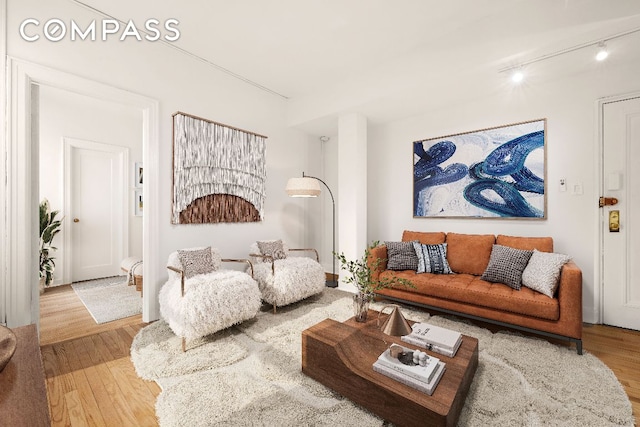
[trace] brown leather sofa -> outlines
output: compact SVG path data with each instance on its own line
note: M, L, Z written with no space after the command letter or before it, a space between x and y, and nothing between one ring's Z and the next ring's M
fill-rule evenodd
M400 302L496 324L545 336L575 342L578 354L582 354L582 271L571 261L562 267L558 289L552 298L525 287L516 290L504 284L488 282L480 279L489 262L493 244L501 245L519 249L553 252L553 240L549 237L517 237L513 236L404 231L402 241L418 241L424 244L447 243L447 260L454 274L417 273L411 270L401 271L386 270L387 249L383 244L371 250L371 257L384 258L378 271L373 273L375 278L395 275L411 281L416 288L397 286L378 291L377 296L389 300Z

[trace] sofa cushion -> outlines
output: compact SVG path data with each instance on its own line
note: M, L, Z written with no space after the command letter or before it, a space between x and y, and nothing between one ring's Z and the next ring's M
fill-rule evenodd
M420 232L405 230L402 237L402 241L406 242L417 241L423 244L437 244L444 243L446 235L444 232Z
M387 248L387 268L391 270L411 270L416 271L418 268L418 259L412 242L396 242L388 241L384 243Z
M418 242L413 242L413 246L418 262L417 273L451 274L453 273L447 261L447 244L445 243L434 245L422 244Z
M553 239L550 237L522 237L514 236L498 235L496 239L496 244L524 250L532 250L536 249L542 252L553 252Z
M549 297L553 298L557 288L562 266L571 260L570 256L564 254L552 253L547 253L534 250L529 262L522 275L522 284L527 287L543 294Z
M558 321L560 314L558 298L549 298L542 294L525 287L518 291L500 283L493 283L481 280L479 276L467 274L438 275L426 273L420 274L410 271L396 272L388 270L380 274L380 279L389 278L395 276L409 280L415 288L407 289L400 286L382 290L377 293L394 295L411 293L458 302L524 315L547 320Z
M496 244L493 246L488 266L482 275L480 279L491 282L503 283L518 291L522 285L522 274L528 263L532 255L533 251L516 249Z
M446 236L448 262L453 272L460 273L471 274L481 276L487 267L495 239L495 235L467 234L449 233Z

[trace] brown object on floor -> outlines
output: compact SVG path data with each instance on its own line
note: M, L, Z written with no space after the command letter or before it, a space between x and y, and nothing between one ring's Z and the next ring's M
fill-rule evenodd
M31 325L13 328L17 343L14 355L0 374L0 416L2 425L17 427L23 426L27 427L50 426L50 422L43 366L39 346L36 325Z
M413 348L418 347L402 342L400 338L383 334L376 325L376 312L370 312L366 323L358 323L352 318L343 323L327 319L302 332L302 372L393 424L407 426L456 426L478 364L478 339L463 335L463 342L454 358L426 351L446 363L446 369L442 378L431 396L374 371L372 366L379 356L393 343Z
M16 347L16 338L14 333L10 329L0 325L0 373L8 363L15 351Z

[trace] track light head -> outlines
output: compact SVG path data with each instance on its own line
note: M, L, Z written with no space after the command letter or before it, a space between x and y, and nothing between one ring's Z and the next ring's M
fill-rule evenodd
M521 68L516 68L518 69L514 69L511 75L511 81L517 84L522 82L524 78L524 74Z
M598 49L597 53L595 57L597 61L601 61L605 60L608 56L608 51L605 42L601 42L599 43L598 44Z

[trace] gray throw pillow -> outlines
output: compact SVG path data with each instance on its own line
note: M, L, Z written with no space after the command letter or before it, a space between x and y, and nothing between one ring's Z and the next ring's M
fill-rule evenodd
M283 259L287 258L287 254L284 250L283 242L280 240L271 240L267 241L258 241L257 244L261 254L267 256L273 257L273 260Z
M516 290L520 290L522 283L522 274L526 267L533 253L531 250L521 250L494 244L491 253L489 263L481 278L483 280L495 283L502 283L507 285Z
M531 289L553 298L557 288L562 266L571 260L570 256L564 254L540 252L534 249L533 253L522 275L522 284Z
M417 273L449 274L453 273L447 261L447 244L445 243L432 245L426 244L422 244L416 241L417 242L413 242L414 250L418 259L418 266Z
M406 270L411 270L416 271L418 267L418 260L412 242L397 242L387 241L385 244L387 248L387 269L399 271Z
M182 250L178 250L178 255L186 278L190 278L196 275L209 273L214 271L213 259L210 246L202 249Z

